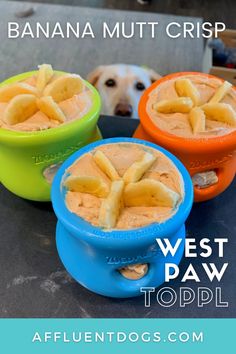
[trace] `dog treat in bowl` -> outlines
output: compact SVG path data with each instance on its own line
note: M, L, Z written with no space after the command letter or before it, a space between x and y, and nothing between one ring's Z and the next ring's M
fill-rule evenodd
M225 190L232 181L235 175L236 167L236 89L228 82L208 74L187 72L171 74L155 82L143 95L139 105L140 124L133 137L141 138L161 145L179 157L188 169L193 179L195 195L195 201L203 201L213 198Z
M149 94L149 98L147 102L147 112L153 122L158 128L167 132L181 137L195 139L208 139L228 134L236 130L236 92L230 83L226 81L222 83L222 80L215 78L209 78L204 75L187 75L183 77L174 78L164 82L155 89Z
M15 194L24 198L37 201L50 201L51 183L55 173L64 160L74 152L90 142L101 139L101 135L97 127L100 109L100 98L95 88L76 74L66 73L53 70L50 64L39 65L39 70L18 75L11 78L0 84L0 181L5 187Z
M65 124L73 120L82 118L90 109L92 105L92 93L79 75L54 72L51 65L45 64L39 66L38 72L34 72L31 76L17 82L2 86L0 89L0 128L22 131L39 131L57 127L62 124Z
M61 166L54 180L52 190L52 201L54 210L58 218L57 232L56 236L58 252L65 266L72 276L85 287L100 294L116 297L125 297L141 295L140 286L158 286L164 282L164 271L165 263L169 261L178 264L181 258L184 247L184 240L176 254L164 256L159 248L155 238L167 237L173 246L179 237L183 241L185 237L184 223L191 209L193 194L191 180L183 165L171 154L158 146L135 139L129 138L113 138L90 144L73 155Z
M93 225L106 229L131 229L145 226L154 222L163 222L174 215L183 197L182 182L180 174L174 165L163 153L148 147L132 143L118 143L116 144L107 144L99 147L82 156L67 170L68 176L64 183L67 189L66 198L66 204L70 211L85 219Z

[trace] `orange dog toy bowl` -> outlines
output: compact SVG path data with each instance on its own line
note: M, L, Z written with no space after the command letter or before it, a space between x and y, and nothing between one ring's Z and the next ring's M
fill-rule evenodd
M214 76L196 72L182 72L168 75L155 82L152 86L145 91L140 101L139 108L139 114L141 123L134 134L134 137L137 138L150 141L162 146L177 156L184 164L192 177L194 174L213 170L217 173L218 179L217 183L208 187L201 189L197 187L194 188L194 196L195 201L203 201L211 199L223 192L230 184L234 178L236 171L236 132L234 132L214 138L190 139L180 137L159 129L152 121L146 110L147 102L151 91L164 82L179 77L189 75L198 75L205 76L209 78L215 78Z

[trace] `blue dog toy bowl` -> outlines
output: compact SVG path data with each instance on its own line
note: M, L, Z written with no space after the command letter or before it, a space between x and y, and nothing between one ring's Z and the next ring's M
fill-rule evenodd
M141 295L140 287L157 287L165 281L165 263L174 263L178 265L183 255L185 235L185 222L190 212L193 201L193 191L191 179L186 169L178 159L166 150L154 144L133 138L112 138L99 141L88 145L75 153L65 161L55 176L52 188L52 199L53 207L58 219L56 231L56 238L58 253L65 267L72 277L83 286L96 293L106 296L122 298ZM155 149L165 154L175 165L182 176L184 187L184 193L183 200L175 214L169 219L162 223L154 223L144 227L128 230L105 231L92 225L69 210L65 203L65 189L62 182L65 177L67 169L79 158L86 153L101 145L114 143L135 143ZM145 276L138 280L131 280L126 278L117 270L122 267L139 263L147 263L149 267ZM156 238L168 238L173 246L178 238L182 239L181 245L175 255L164 257L157 244Z

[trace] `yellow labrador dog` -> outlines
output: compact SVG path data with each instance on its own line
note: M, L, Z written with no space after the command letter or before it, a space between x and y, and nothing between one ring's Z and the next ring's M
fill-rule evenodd
M138 118L138 104L143 91L147 88L154 82L161 77L158 73L151 69L133 65L117 64L107 65L97 67L95 70L88 74L87 80L97 88L101 96L102 102L102 113L106 115L114 115L134 118Z

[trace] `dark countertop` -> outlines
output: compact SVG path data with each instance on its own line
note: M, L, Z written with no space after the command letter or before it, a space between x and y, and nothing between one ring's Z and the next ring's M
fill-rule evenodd
M188 236L199 239L205 237L212 240L216 237L228 238L228 243L225 247L225 254L224 259L219 259L214 246L212 257L205 259L200 257L191 259L196 271L201 279L200 285L193 282L181 283L178 279L168 285L174 288L178 292L180 286L188 286L195 289L199 286L205 286L214 289L218 286L222 287L222 300L229 302L229 308L216 308L214 301L203 308L197 308L196 302L183 309L177 304L170 308L163 308L158 305L153 294L150 308L145 308L143 297L127 299L112 299L93 294L75 282L66 272L58 257L55 245L55 233L56 219L50 203L41 203L31 202L17 197L7 191L4 187L0 185L0 235L1 239L0 254L0 317L132 317L236 317L235 299L236 287L235 257L236 241L236 233L235 216L236 204L235 179L230 188L220 196L211 201L195 204L186 224ZM123 136L131 136L139 121L122 118L101 117L99 123L104 137ZM230 263L221 283L215 282L210 283L206 276L201 264L203 262L214 262L219 267L225 262ZM181 263L181 275L191 261L188 259L183 259Z

